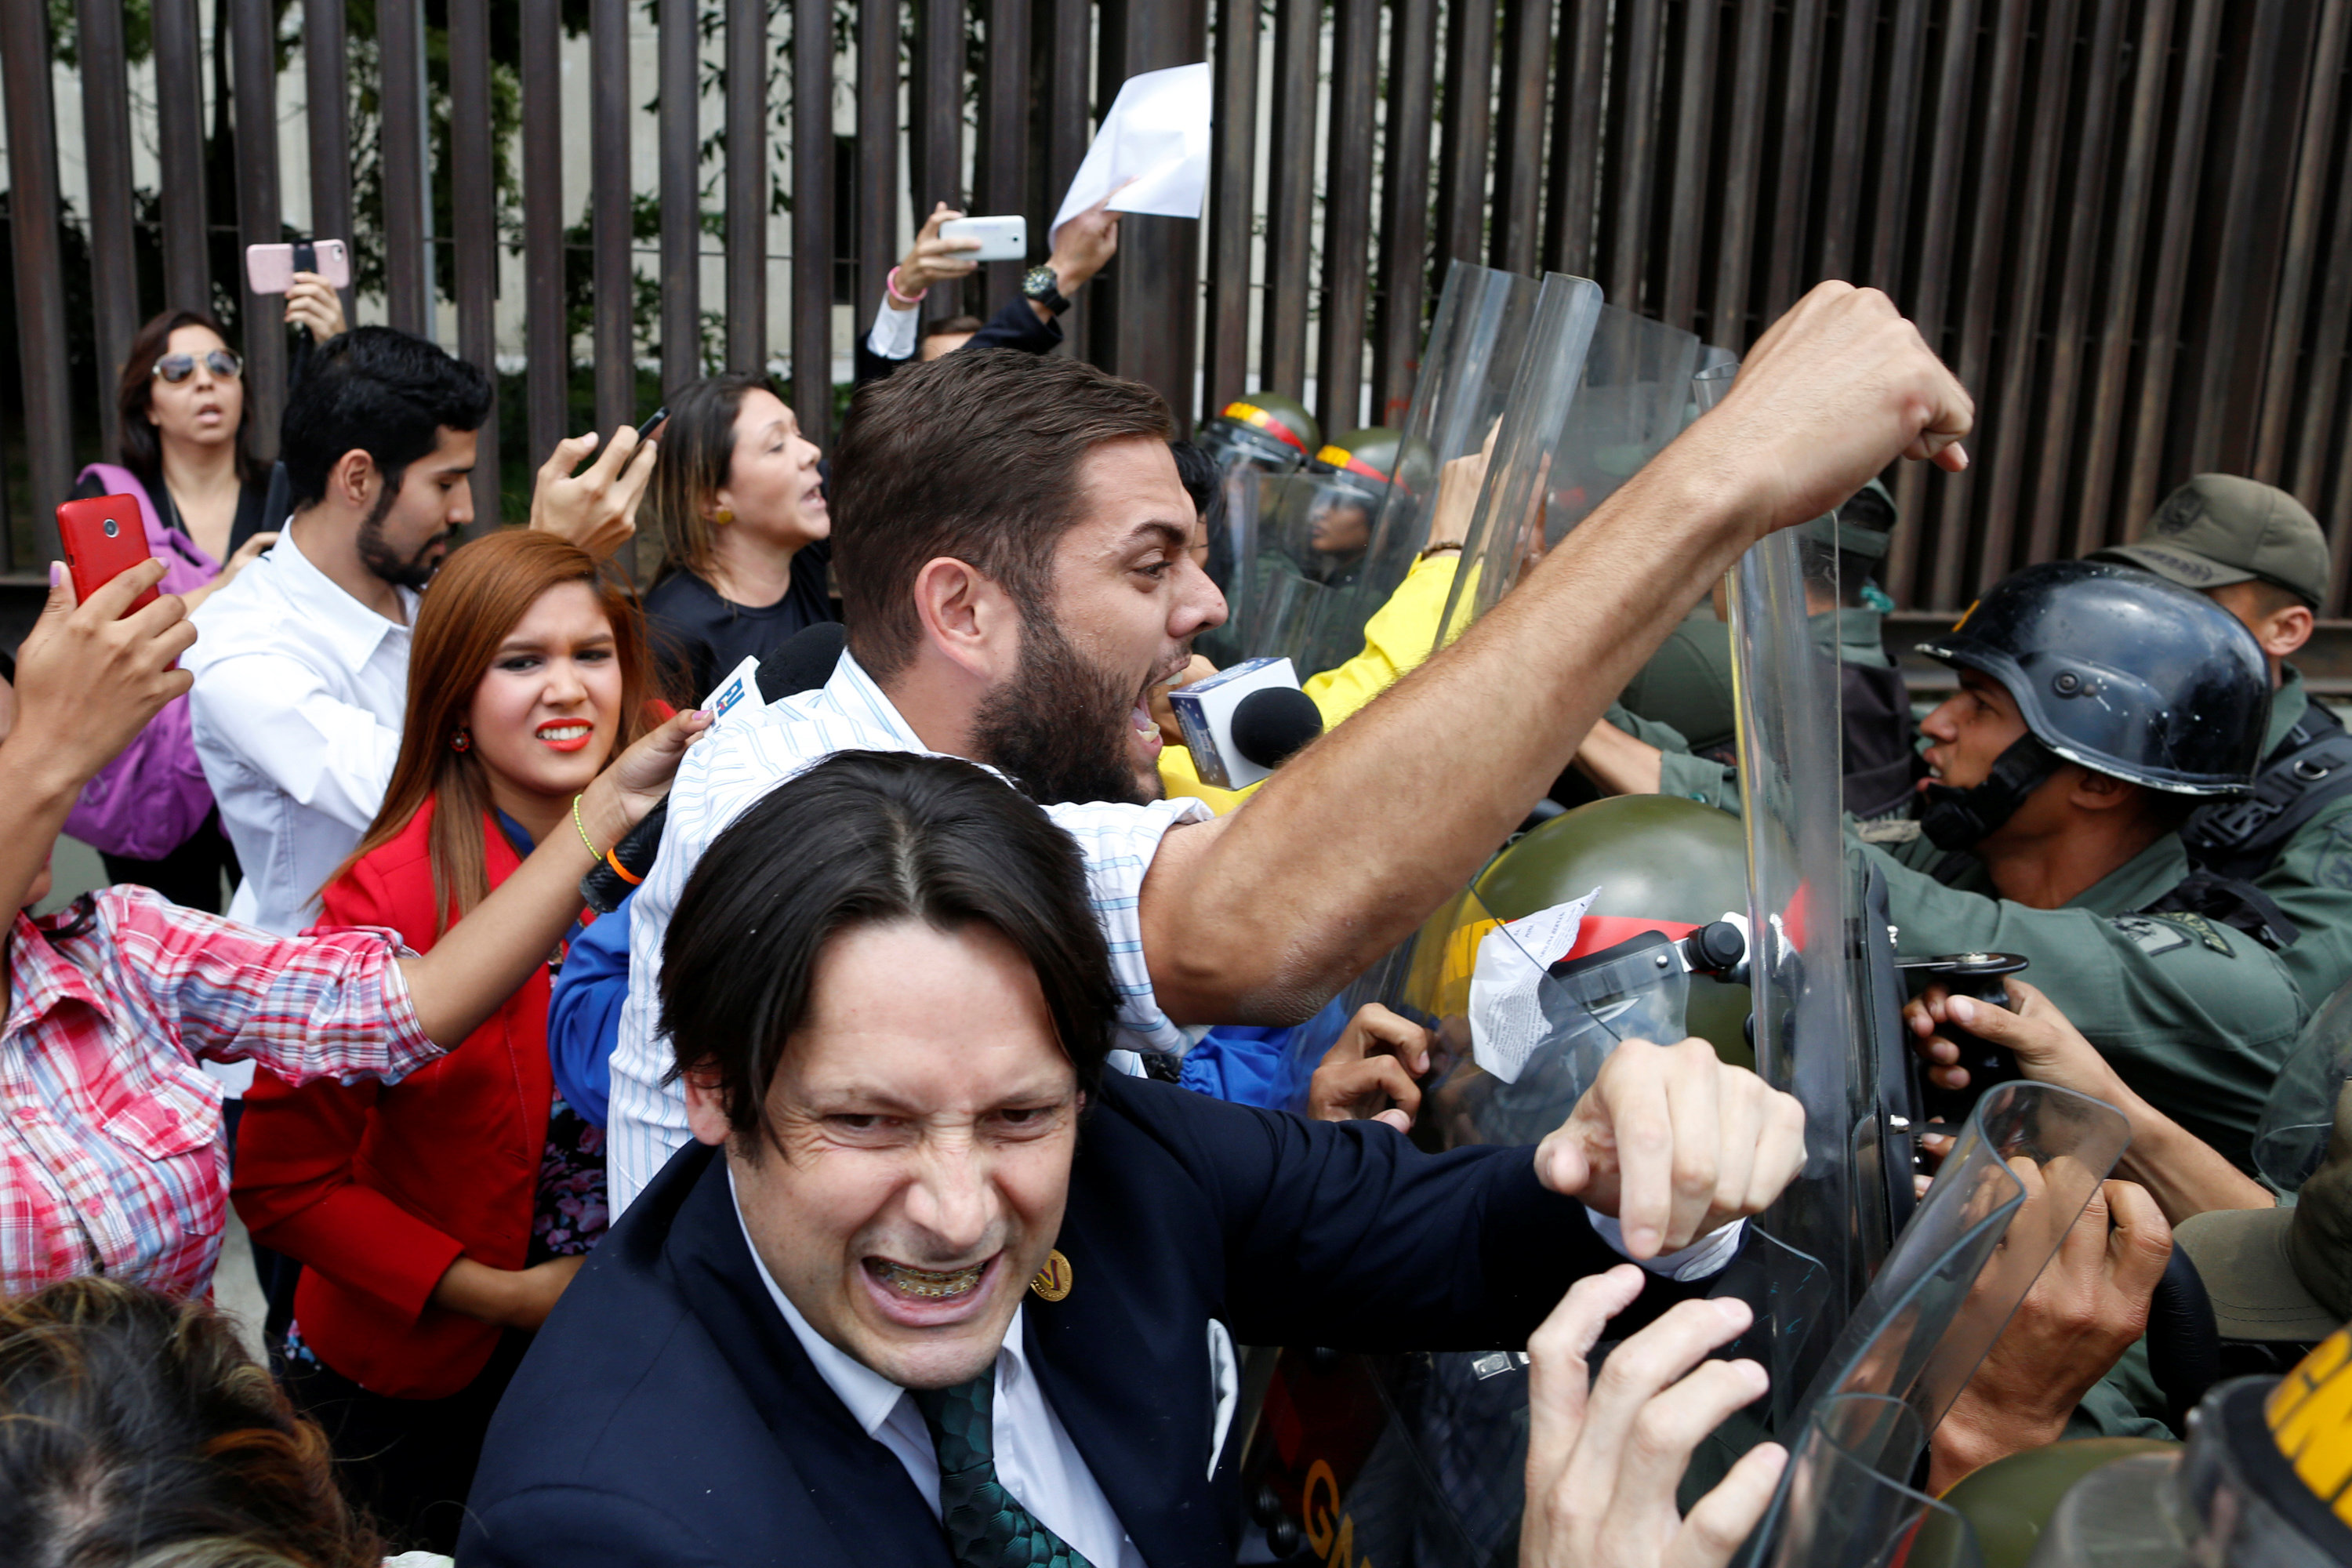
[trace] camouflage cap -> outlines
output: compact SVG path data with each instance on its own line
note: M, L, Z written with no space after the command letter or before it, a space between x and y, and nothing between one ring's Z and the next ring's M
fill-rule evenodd
M2288 590L2315 608L2326 598L2331 575L2327 542L2315 517L2287 491L2249 479L2221 474L2198 475L2166 499L2135 543L2098 551L2088 558L2130 563L2192 589L2203 590L2259 579Z
M2336 1120L2325 1160L2301 1188L2294 1206L2270 1209L2210 1211L2187 1218L2175 1231L2175 1242L2187 1252L2206 1286L2222 1339L2306 1342L2322 1339L2352 1318L2352 1082L2347 1082L2336 1101Z

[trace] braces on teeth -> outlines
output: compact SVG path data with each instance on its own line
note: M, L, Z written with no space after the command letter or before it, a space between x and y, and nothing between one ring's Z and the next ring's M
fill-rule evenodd
M909 1294L934 1299L961 1294L976 1286L982 1268L977 1266L945 1273L934 1273L910 1268L903 1265L890 1264L886 1267L889 1283Z

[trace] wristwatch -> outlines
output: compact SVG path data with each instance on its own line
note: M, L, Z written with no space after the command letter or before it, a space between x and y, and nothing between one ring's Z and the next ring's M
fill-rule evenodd
M1057 276L1050 265L1041 264L1029 269L1024 276L1021 291L1025 298L1044 305L1056 317L1069 310L1071 301L1059 291Z

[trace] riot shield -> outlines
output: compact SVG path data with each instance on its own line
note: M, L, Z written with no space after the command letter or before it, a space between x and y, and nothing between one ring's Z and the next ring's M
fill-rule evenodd
M1302 678L1335 667L1361 650L1363 626L1400 585L1423 548L1444 463L1475 451L1502 413L1528 340L1539 289L1523 276L1454 262L1434 313L1390 479L1322 457L1279 473L1243 463L1229 468L1225 484L1234 574L1227 587L1229 620L1213 643L1230 658L1289 657Z
M1749 846L1750 915L1759 934L1753 977L1758 1069L1767 1081L1798 1098L1807 1113L1807 1163L1797 1182L1760 1223L1763 1228L1842 1280L1841 1297L1815 1333L1835 1330L1840 1309L1858 1299L1881 1263L1903 1215L1909 1184L1908 1102L1882 1106L1882 1084L1908 1087L1908 1073L1884 1069L1902 1061L1899 1021L1857 961L1872 952L1844 850L1842 822L1840 683L1811 637L1800 534L1785 530L1756 544L1736 563L1727 578L1742 814ZM1727 391L1738 367L1722 356L1694 380L1696 401L1704 410Z
M1506 921L1472 888L1456 896L1340 998L1340 1010L1377 1000L1433 1030L1439 1042L1412 1136L1433 1152L1482 1143L1531 1144L1561 1124L1621 1042L1684 1037L1683 1006L1693 974L1736 962L1697 933L1676 942L1649 931L1619 939L1627 921L1584 918L1587 899ZM1359 1555L1383 1563L1483 1568L1510 1545L1522 1510L1527 1428L1526 1356L1498 1350L1360 1358L1285 1351L1269 1378L1263 1441L1244 1462L1244 1486L1263 1529L1328 1546L1344 1532ZM1776 1324L1817 1322L1834 1291L1830 1277L1759 1234L1711 1289L1750 1300L1758 1326L1718 1354L1759 1359L1782 1389L1798 1390L1802 1371L1783 1351L1803 1337L1776 1332ZM1708 1483L1771 1427L1769 1411L1729 1422L1693 1466Z
M1691 415L1691 379L1700 347L1693 335L1603 304L1598 285L1562 273L1546 276L1504 422L1499 431L1438 636L1441 647L1501 598L1538 560L1679 433Z
M2261 1177L2282 1193L2294 1194L2323 1162L2335 1121L2337 1103L2347 1079L2352 1079L2352 984L2347 984L2327 1000L2310 1018L2273 1085L2256 1129L2252 1156Z
M1923 1517L1937 1510L1956 1540L1967 1540L1966 1525L1911 1485L1928 1438L2129 1141L2128 1121L2111 1106L2053 1086L2013 1081L1980 1099L1927 1195L1853 1313L1822 1372L1806 1392L1779 1495L1749 1546L1750 1568L1857 1568L1895 1562Z

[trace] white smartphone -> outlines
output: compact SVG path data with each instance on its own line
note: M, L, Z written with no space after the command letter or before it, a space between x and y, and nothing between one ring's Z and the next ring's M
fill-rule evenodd
M1028 252L1025 217L1020 215L974 216L943 222L939 232L941 239L981 240L979 249L954 253L965 258L980 261L1024 260Z
M313 241L248 246L246 253L249 289L256 294L282 294L288 291L296 271L311 271L322 276L331 286L340 289L351 286L350 257L344 242L336 238Z

